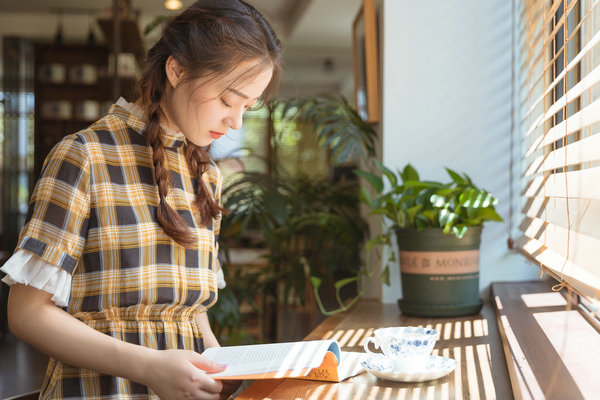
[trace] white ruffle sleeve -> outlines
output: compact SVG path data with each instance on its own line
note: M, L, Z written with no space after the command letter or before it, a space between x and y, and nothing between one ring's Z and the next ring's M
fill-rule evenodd
M226 286L226 282L224 276L224 274L222 269L219 269L217 272L217 285L218 289L224 289Z
M6 284L11 285L17 283L29 285L47 292L53 294L51 299L57 306L66 307L69 303L72 276L66 271L45 261L41 258L23 249L18 249L7 261L0 269L0 270L8 275L1 280Z
M218 241L215 245L214 253L213 254L217 255L214 257L214 261L216 265L217 275L217 288L219 289L223 289L226 287L226 283L223 270L222 268L221 261L219 254L219 246Z

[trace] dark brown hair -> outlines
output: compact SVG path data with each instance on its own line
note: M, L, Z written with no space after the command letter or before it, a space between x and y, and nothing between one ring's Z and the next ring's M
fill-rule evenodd
M207 77L216 78L223 77L235 69L241 62L258 59L259 64L238 77L237 81L255 76L268 68L273 68L273 76L262 96L263 101L275 91L281 72L281 45L271 26L255 8L240 0L199 0L167 23L158 42L148 52L145 67L138 85L141 105L147 115L146 138L153 151L154 178L158 187L160 202L157 212L158 222L169 236L183 246L191 246L197 239L191 233L185 220L167 204L166 197L171 186L170 173L166 165L165 149L160 139L164 133L159 123L164 115L160 105L165 95L167 80L165 68L168 57L172 56L183 70L185 82ZM190 170L197 176L198 184L196 204L203 225L208 227L223 210L213 198L202 179L202 175L211 161L205 149L188 141L185 154Z

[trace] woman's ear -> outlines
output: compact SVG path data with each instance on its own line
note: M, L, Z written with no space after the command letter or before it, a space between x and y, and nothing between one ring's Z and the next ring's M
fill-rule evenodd
M167 60L165 66L167 80L174 89L181 80L183 76L183 70L179 64L174 58L173 56L169 56Z

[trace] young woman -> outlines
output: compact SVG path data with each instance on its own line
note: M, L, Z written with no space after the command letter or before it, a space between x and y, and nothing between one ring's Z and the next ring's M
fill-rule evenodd
M147 62L139 83L140 97L134 104L120 99L106 116L83 131L64 137L48 156L31 199L30 210L13 256L2 268L11 287L8 309L10 327L14 334L51 356L41 394L42 399L83 398L106 399L215 399L226 396L237 387L208 378L206 372L224 370L200 355L205 348L219 345L208 323L207 310L216 300L220 268L216 256L222 209L220 205L221 173L208 157L206 146L232 129L240 128L244 112L273 92L281 71L281 46L270 25L254 8L240 0L199 0L167 24L159 41L148 52Z

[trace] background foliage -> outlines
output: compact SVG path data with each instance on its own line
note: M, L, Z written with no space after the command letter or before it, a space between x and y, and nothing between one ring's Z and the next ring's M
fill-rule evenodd
M261 172L247 171L230 180L223 192L224 207L229 211L224 219L221 234L221 247L224 251L224 269L228 268L227 246L247 245L247 237L260 238L251 245L267 248L268 254L265 260L266 268L259 271L238 271L235 280L228 276L228 287L220 293L220 298L210 314L218 335L228 337L230 343L247 340L242 329L242 317L239 312L241 303L252 306L258 313L264 312L264 304L305 304L307 296L315 296L309 278L315 278L331 289L324 291L325 300L333 295L335 282L355 276L361 265L360 255L367 233L367 225L359 211L359 184L356 175L342 171L352 171L355 160L371 151L376 134L358 115L343 98L316 98L273 102L267 105L268 115L267 130L271 130L272 138L269 142L271 158L264 161L271 164ZM307 136L323 149L329 159L330 173L323 177L308 175L299 169L293 174L288 173L279 154L281 145L290 135L290 125L294 130L293 134ZM264 302L262 310L256 302L257 296Z

